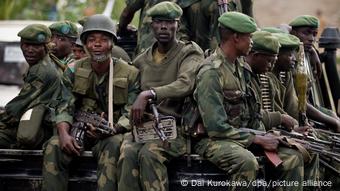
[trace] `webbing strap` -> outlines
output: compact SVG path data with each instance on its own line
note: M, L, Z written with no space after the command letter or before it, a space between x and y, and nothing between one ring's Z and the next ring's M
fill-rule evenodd
M108 104L109 102L108 107L108 115L109 127L112 128L113 128L113 63L112 59L110 59L109 70L109 85L108 92L109 90Z

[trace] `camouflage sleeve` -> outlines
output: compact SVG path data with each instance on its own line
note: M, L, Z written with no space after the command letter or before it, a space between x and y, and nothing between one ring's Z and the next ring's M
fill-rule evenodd
M36 100L46 88L42 88L45 86L49 86L49 82L45 82L37 75L34 74L27 77L28 81L25 82L21 90L17 96L13 99L5 106L6 112L9 115L19 119L22 115L28 108L27 108L35 99L38 104L38 101Z
M297 120L298 120L299 113L298 110L298 100L295 89L294 87L292 74L290 73L288 76L285 94L284 96L283 109L291 116Z
M165 98L172 98L183 97L188 95L192 93L194 88L195 83L195 79L199 66L203 60L203 55L199 53L201 52L195 51L195 53L189 55L184 58L177 74L177 80L169 84L163 86L157 87L153 87L156 93L158 101L159 100L161 100Z
M121 113L122 115L117 122L118 126L122 127L129 131L131 130L131 127L129 119L131 108L132 104L133 104L137 97L140 92L140 76L138 70L134 68L130 74L128 90L128 101L126 105L121 109Z
M271 112L263 110L261 110L262 116L262 121L265 127L266 131L270 130L274 127L276 127L280 125L281 123L281 113L277 111L275 112Z
M238 129L227 123L228 119L228 116L224 108L223 96L223 92L220 83L218 74L216 70L211 69L204 72L198 79L197 84L197 88L195 94L201 116L205 127L206 127L209 137L222 138L237 141L245 147L247 147L252 143L255 136L251 133L238 131Z
M55 120L56 124L60 123L61 122L66 122L70 124L74 123L73 122L73 116L72 118L75 108L75 104L74 106L75 101L75 97L72 92L72 90L74 74L73 72L65 72L63 76L62 85L62 89L60 94L58 98L58 104L56 110L56 116Z

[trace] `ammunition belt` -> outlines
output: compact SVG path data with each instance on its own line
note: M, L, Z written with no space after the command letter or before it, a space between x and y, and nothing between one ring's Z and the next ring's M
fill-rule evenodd
M261 85L261 93L262 103L262 107L264 110L272 112L273 111L271 95L271 90L272 92L269 82L269 77L264 74L260 74L259 76L259 80Z

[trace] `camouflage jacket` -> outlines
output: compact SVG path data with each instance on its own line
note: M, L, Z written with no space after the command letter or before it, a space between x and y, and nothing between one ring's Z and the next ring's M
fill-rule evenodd
M195 81L195 77L200 64L203 60L203 52L197 44L193 42L189 42L185 43L181 41L177 41L170 49L162 62L158 64L153 61L153 52L158 44L156 43L136 58L133 63L141 72L141 90L147 90L151 88L155 90L157 97L157 101L162 103L160 110L169 114L178 114L179 109L175 109L181 106L185 97L191 95L194 89Z
M56 123L64 121L72 124L73 120L73 115L75 110L92 111L98 113L104 112L108 114L108 98L109 72L102 75L97 75L92 69L89 58L84 58L77 61L76 62L74 74L73 72L68 72L64 74L69 91L63 93L63 99L59 104L56 119ZM114 109L113 118L114 122L129 130L130 128L128 117L129 108L135 100L139 92L139 71L134 67L121 60L113 59L114 68L113 69L113 111Z
M50 56L55 65L55 66L60 74L64 74L62 73L67 69L68 65L74 61L74 56L73 54L69 54L69 55L62 59L57 58L54 54L51 53Z
M298 108L298 100L294 85L292 72L283 72L284 78L282 75L281 76L279 71L277 71L273 70L272 73L268 74L276 85L277 87L278 92L279 96L277 100L276 101L277 105L276 110L280 110L281 109L288 114L297 120L299 115Z
M5 113L1 114L0 121L6 123L7 120L18 122L25 111L26 111L35 106L42 104L49 108L54 108L57 104L57 100L60 93L64 87L62 81L49 56L47 54L43 59L36 64L30 67L24 78L24 84L19 94L5 106Z
M260 117L259 111L260 107L258 99L249 84L249 77L245 75L244 70L241 63L238 61L234 64L227 61L221 49L219 47L213 54L204 61L204 63L197 76L197 87L194 94L194 97L197 102L204 126L206 127L209 137L217 139L227 139L238 143L245 147L247 147L253 142L254 134L246 132L242 132L237 129L243 127L261 130L265 130Z

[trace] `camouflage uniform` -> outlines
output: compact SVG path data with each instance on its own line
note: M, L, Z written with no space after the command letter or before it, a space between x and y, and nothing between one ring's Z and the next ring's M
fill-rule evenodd
M133 63L141 72L141 89L146 90L153 88L157 96L158 108L161 114L176 116L180 116L181 108L185 97L191 94L194 88L195 76L199 64L203 57L202 50L195 43L191 42L186 43L179 41L170 48L166 54L165 59L160 63L156 64L153 59L153 52L156 47L156 43L135 59ZM127 135L124 139L121 149L121 155L118 162L119 176L119 180L118 189L121 191L136 190L168 190L168 179L166 163L171 159L179 156L185 153L186 149L185 140L182 135L180 126L177 126L178 136L176 139L170 141L170 148L164 148L162 141L155 141L144 144L133 142L131 135Z
M67 78L73 83L72 91L74 95L69 94L63 99L72 100L65 105L60 106L56 121L59 122L66 121L72 124L72 117L67 111L75 107L77 109L99 113L103 112L107 113L108 97L108 72L100 77L92 70L89 58L85 58L76 62L75 73L69 72ZM127 106L133 103L137 95L139 87L138 80L138 73L137 69L118 59L113 59L114 66L113 81L113 106L114 110L113 117L114 122L129 130L129 123L127 118L128 112ZM122 135L118 134L106 138L95 141L91 146L93 155L96 159L98 163L97 171L98 183L98 190L105 191L110 190L116 190L116 165L119 155L119 151L122 139ZM53 136L46 144L44 148L43 180L43 190L67 190L68 176L68 167L73 157L67 154L61 150L58 136Z
M58 73L47 54L39 63L30 67L24 78L24 84L19 94L5 106L5 113L1 113L0 118L0 148L9 148L13 146L24 148L34 148L43 143L43 141L48 139L52 134L52 127L45 123L40 131L39 137L22 138L18 141L17 132L17 127L23 114L30 109L31 109L42 104L49 110L53 111L55 109L57 98L63 87L61 78L57 75Z
M194 96L197 101L204 125L207 129L209 138L202 139L195 147L196 152L205 157L220 168L226 171L233 181L250 181L255 180L256 174L259 166L254 155L247 149L251 144L255 136L251 133L243 132L237 129L243 127L265 131L264 125L262 123L259 113L260 111L258 97L246 81L250 77L245 74L241 63L237 62L235 65L230 63L225 59L221 49L219 47L215 53L206 60L197 77L197 87ZM302 157L297 151L279 146L278 151L279 157L283 160L283 164L276 168L272 167L272 179L298 181L299 187L288 187L287 190L302 190L303 170L303 161ZM250 188L245 187L233 188L231 189L249 190ZM277 188L279 190L284 188Z
M189 1L185 0L178 0L178 4L183 8L184 12L183 17L185 27L185 33L189 35L189 40L195 41L203 50L210 49L215 49L217 46L217 39L218 34L217 27L218 24L217 19L219 16L217 0L193 0ZM236 11L244 13L252 16L252 12L241 8L251 7L252 11L252 1L250 1L250 4L246 4L247 0L228 0L228 11ZM242 7L243 3L245 5Z
M24 83L20 93L5 106L4 111L0 113L0 148L8 148L15 146L18 148L28 148L33 149L44 143L42 142L50 137L52 128L48 128L48 124L44 122L51 122L56 104L59 94L63 89L62 81L57 74L57 70L53 66L51 59L48 56L46 50L46 45L50 40L51 36L51 32L45 25L37 24L33 24L27 26L18 33L18 36L21 37L21 48L24 54L30 49L34 53L33 60L25 57L26 61L30 65L28 70L24 77ZM36 47L30 48L31 45Z

